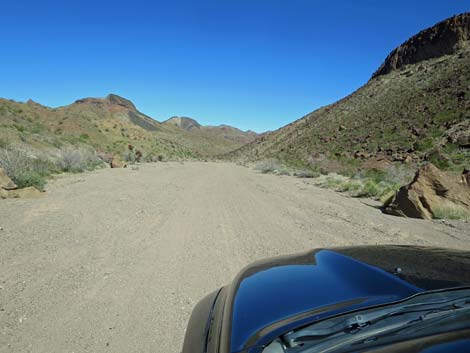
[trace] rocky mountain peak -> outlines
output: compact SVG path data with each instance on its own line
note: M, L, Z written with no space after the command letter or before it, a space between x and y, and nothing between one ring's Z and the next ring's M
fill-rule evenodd
M107 101L112 104L115 104L123 106L131 110L137 110L134 104L129 100L114 94L110 94L104 99Z
M126 108L132 111L137 111L137 110L134 104L129 100L114 94L110 94L103 98L85 98L75 101L76 104L82 104L103 105L107 104L112 105L118 105Z
M417 63L426 60L454 53L457 49L470 45L470 13L464 13L450 18L438 23L432 27L424 30L415 35L391 52L388 56L385 61L373 75L373 78L378 76L387 74L406 65Z
M44 106L31 99L28 99L26 102L26 104L32 107L41 108L45 108Z
M201 125L194 119L187 117L182 117L174 116L165 121L164 123L170 124L176 126L185 130L189 131L193 129L197 129L201 128Z

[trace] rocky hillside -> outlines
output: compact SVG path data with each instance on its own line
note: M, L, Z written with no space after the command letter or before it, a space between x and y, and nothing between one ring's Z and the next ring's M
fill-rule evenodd
M317 110L298 120L276 131L262 135L255 141L229 154L229 158L255 160L270 158L277 158L292 164L319 166L330 171L339 171L358 167L366 161L381 160L412 162L431 161L441 168L453 168L458 169L470 163L470 60L469 25L470 14L462 14L442 22L420 33L393 51L379 69L365 85L349 96L335 103Z
M242 145L254 141L258 135L254 132L249 130L247 131L243 131L237 128L228 125L210 126L203 126L193 119L188 117L173 117L163 122L163 124L171 125L192 133L194 135L198 135L205 136L210 139L221 139L226 141L234 146L238 144Z
M140 112L130 100L111 94L104 98L88 98L80 99L70 105L57 108L49 108L30 100L25 103L4 99L0 99L0 147L16 143L25 144L38 149L59 148L66 145L84 145L91 146L95 149L115 154L125 154L129 144L133 146L140 151L150 160L154 158L175 159L182 158L206 158L216 154L225 153L241 146L244 142L226 138L223 133L195 133L171 124L161 123Z

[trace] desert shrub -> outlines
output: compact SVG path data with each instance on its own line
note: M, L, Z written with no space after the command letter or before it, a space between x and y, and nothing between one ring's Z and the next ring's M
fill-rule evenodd
M352 195L356 195L363 189L363 185L362 182L353 180L349 180L351 181L347 181L344 183L339 185L339 191L344 192L348 192L352 194Z
M0 151L0 166L4 171L13 181L22 170L26 170L32 158L24 151L19 149L13 148L2 148Z
M80 135L79 138L80 141L85 142L89 139L89 135L85 133L84 133Z
M353 178L333 173L326 175L322 175L316 178L314 182L317 186L324 188L333 189L340 192L346 192L355 197L370 197L378 200L385 201L395 194L401 185L401 184L391 182L382 180L380 181L376 181L381 178L373 178L369 179L364 177L358 177L357 175Z
M280 167L280 168L273 171L274 174L279 175L285 176L289 176L291 175L290 171L286 168L284 167Z
M298 170L294 172L293 175L299 178L315 178L320 176L320 172L316 172L307 170Z
M380 193L380 189L379 184L378 184L373 180L369 180L365 182L365 183L357 196L364 197L378 197Z
M265 160L257 162L254 168L254 169L259 171L264 174L271 173L277 170L281 169L281 168L279 164L276 160L272 159L267 159L269 160Z
M5 172L19 188L33 186L40 190L44 190L46 182L46 178L57 171L55 164L50 160L43 158L37 158L25 149L19 148L14 146L7 149L0 149L0 166Z
M384 182L392 184L401 184L403 185L408 183L412 180L415 173L414 169L408 166L400 164L393 164L384 171L368 170L362 171L354 175L355 178L360 179L372 180L377 183Z
M334 173L330 173L332 174L322 175L315 180L315 184L320 187L325 188L340 190L341 186L346 184L346 183L350 181L350 178Z
M24 132L26 131L26 127L20 124L13 124L14 127L20 132Z
M47 177L53 174L61 173L60 172L60 170L56 164L52 159L48 159L44 157L40 157L42 158L34 158L30 161L29 165L29 169L33 171L37 174L43 177Z
M449 205L445 206L442 206L435 209L433 213L434 213L434 218L437 219L462 220L470 220L470 212L469 212L465 209L464 208L457 205L451 206L453 205Z
M44 190L46 183L46 177L38 173L33 170L24 170L16 175L16 177L12 179L19 188L31 187L31 186L36 188L41 191L45 191Z
M62 171L69 172L80 171L81 165L82 157L79 150L73 148L67 147L60 150L59 157L57 161L57 165L59 166Z
M134 164L136 162L135 155L133 151L129 151L129 152L125 154L124 159L127 163Z
M67 147L60 150L59 155L57 161L57 165L61 171L77 173L95 169L98 167L103 165L102 161L95 152L88 149L82 148L77 148Z

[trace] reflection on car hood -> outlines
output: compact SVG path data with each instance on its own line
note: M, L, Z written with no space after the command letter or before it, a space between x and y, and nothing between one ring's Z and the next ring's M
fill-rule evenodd
M424 291L435 289L465 286L470 284L470 254L466 252L459 252L430 248L389 246L381 247L357 247L317 250L298 255L262 261L249 266L240 273L229 288L227 306L232 319L228 321L230 327L224 328L231 331L230 352L237 352L254 345L259 345L268 342L259 342L259 338L269 339L298 326L329 316L374 305L384 304L400 300Z

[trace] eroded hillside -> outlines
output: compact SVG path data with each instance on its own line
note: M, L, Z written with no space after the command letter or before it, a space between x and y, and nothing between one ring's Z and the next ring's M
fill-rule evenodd
M255 160L274 157L293 164L314 164L321 161L327 169L335 171L360 165L364 160L383 159L394 161L419 162L427 159L444 168L460 168L470 163L470 55L468 30L470 14L464 14L443 22L412 38L413 47L407 42L393 52L369 82L349 96L331 105L321 108L294 122L274 132L263 135L255 141L230 154L230 158ZM449 36L458 39L450 49L433 51L429 49L447 45ZM420 38L425 38L422 43L418 43Z

